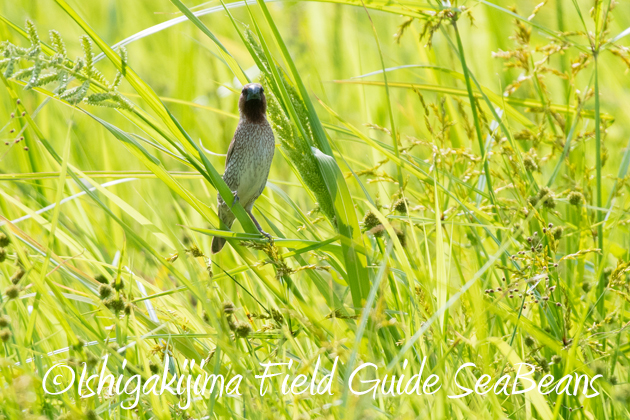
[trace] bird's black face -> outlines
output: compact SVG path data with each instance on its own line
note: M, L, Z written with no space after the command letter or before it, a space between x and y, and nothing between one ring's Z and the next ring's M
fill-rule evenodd
M259 123L265 120L266 104L263 86L257 83L249 83L243 87L243 88L239 102L239 108L243 116L251 122Z
M264 90L261 84L255 83L251 83L246 85L245 85L243 89L242 94L245 98L246 101L261 100L263 95Z

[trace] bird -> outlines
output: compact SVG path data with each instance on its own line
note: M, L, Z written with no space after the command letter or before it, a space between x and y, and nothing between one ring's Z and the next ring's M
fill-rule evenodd
M264 231L252 213L253 205L265 188L275 149L275 141L273 131L267 119L266 112L267 104L263 86L258 83L249 83L243 86L239 99L239 110L240 118L232 140L228 149L223 179L231 190L235 198L232 207L238 200L246 211L261 234L271 239L270 235ZM230 229L235 219L231 208L226 203L219 193L217 197L219 219ZM225 246L226 239L216 236L212 238L211 250L213 254L217 253Z

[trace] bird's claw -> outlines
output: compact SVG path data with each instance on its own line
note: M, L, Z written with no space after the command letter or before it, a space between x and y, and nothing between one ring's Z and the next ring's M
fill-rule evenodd
M272 241L272 236L268 233L262 230L260 230L260 233L264 236L269 240Z
M230 210L232 210L232 209L236 203L240 201L239 197L236 191L233 192L233 197L234 197L233 201L230 207Z

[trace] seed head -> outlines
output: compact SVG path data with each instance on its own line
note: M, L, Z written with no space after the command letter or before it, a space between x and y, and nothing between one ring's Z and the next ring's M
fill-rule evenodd
M551 233L556 240L557 240L561 239L563 232L563 228L560 226L555 226L551 231Z
M530 196L528 199L529 204L533 207L535 207L537 205L538 201L538 197L536 196Z
M368 211L365 215L363 219L363 226L366 231L371 229L379 225L381 223L380 222L376 215L370 211Z
M90 410L87 411L85 415L86 419L87 420L97 420L100 418L96 413L95 411L90 409Z
M151 373L156 374L159 372L159 366L156 362L152 361L150 361L149 364L149 371L150 369Z
M245 322L237 322L234 327L235 336L238 337L244 338L250 335L252 331L252 328L249 323Z
M95 280L100 283L103 284L108 284L109 282L108 280L104 275L100 274L96 276L95 275Z
M562 357L559 355L553 355L551 359L551 360L554 364L558 364L562 361Z
M6 315L2 315L1 317L0 315L0 328L5 328L10 324L10 320Z
M2 340L2 342L7 342L12 336L12 334L10 330L8 329L2 329L4 330L0 330L0 340Z
M117 314L125 309L125 304L124 300L120 297L113 297L107 299L103 302L107 308L108 308Z
M122 277L116 282L117 281L112 282L112 286L115 290L119 291L123 289L124 287L124 283Z
M585 201L584 195L581 192L577 191L572 191L568 196L569 203L574 206L578 206L584 203Z
M549 209L554 209L556 204L555 205L555 201L553 192L550 188L546 187L543 187L539 190L538 195L538 199L542 201L542 204L544 208Z
M86 360L86 363L90 369L98 364L98 363L100 359L96 356L91 353L88 353Z
M394 203L393 206L394 211L395 211L402 214L407 214L409 205L408 200L405 198L401 198Z
M0 263L4 262L6 260L7 254L6 250L4 248L0 248Z
M532 156L530 156L526 155L525 157L524 155L523 161L525 168L530 172L534 172L538 170L538 166Z
M10 240L8 236L5 234L1 232L0 233L0 247L6 247L10 244Z
M20 282L20 280L24 277L25 273L24 269L22 267L18 267L18 269L13 275L11 278L11 281L14 285Z
M535 343L534 339L530 336L527 336L524 341L526 346L531 347L533 347Z
M405 233L401 230L394 228L395 232L402 247L405 247L406 245L406 237Z
M233 303L228 301L224 302L223 302L222 306L223 308L223 312L228 315L234 313L236 309L235 308Z
M199 247L193 244L188 250L191 254L192 256L196 258L199 257L203 257L205 256L203 252L199 249Z
M549 364L546 358L544 357L542 357L538 359L538 363L539 365L542 369L545 372L549 371Z
M78 337L77 338L77 343L72 346L75 351L81 351L83 350L86 343L82 338Z
M10 285L12 286L8 286L5 290L5 294L7 295L8 299L15 299L19 296L20 290L20 288L16 285Z
M113 291L113 289L107 284L101 284L98 289L99 295L101 299L105 299L112 295Z

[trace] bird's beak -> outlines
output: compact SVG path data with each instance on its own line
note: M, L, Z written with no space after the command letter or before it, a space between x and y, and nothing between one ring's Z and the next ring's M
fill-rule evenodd
M247 95L246 99L247 101L255 99L261 100L261 92L259 88L255 88L253 89L249 89Z

